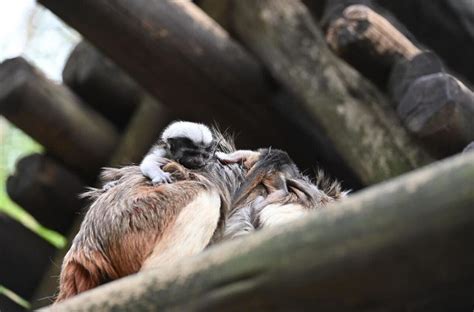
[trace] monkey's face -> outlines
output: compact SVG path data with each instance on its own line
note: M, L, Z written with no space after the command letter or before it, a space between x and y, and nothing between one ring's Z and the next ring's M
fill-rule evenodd
M170 157L184 166L190 169L196 169L200 168L204 166L213 158L214 150L214 144L206 145L202 143L193 141L188 138L183 137L169 139L167 142L170 154Z

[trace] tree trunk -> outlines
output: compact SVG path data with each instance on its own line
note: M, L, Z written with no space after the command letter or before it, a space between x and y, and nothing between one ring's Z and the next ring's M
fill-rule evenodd
M472 247L474 214L474 154L466 153L426 167L388 182L372 187L326 209L315 212L312 216L285 227L264 231L214 247L198 256L159 270L139 273L89 291L44 311L147 311L166 310L189 311L268 311L272 310L369 311L463 311L473 308L474 251Z

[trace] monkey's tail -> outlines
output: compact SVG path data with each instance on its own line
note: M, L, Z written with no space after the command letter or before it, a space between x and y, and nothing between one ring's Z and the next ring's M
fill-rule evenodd
M65 300L80 293L96 287L103 283L99 268L90 261L78 255L71 256L67 255L63 264L60 276L59 292L56 298L55 303Z

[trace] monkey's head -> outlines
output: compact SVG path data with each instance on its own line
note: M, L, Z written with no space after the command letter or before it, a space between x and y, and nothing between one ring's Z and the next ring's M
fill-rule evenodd
M166 146L168 152L171 159L173 159L189 169L198 169L205 166L214 156L216 146L216 142L210 129L206 126L202 124L182 121L178 121L173 123L165 129L161 137Z

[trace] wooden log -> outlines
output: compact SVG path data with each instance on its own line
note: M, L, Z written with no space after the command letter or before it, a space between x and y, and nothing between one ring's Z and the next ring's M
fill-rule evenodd
M44 272L50 264L51 259L55 252L55 248L37 235L19 223L0 212L0 279L1 284L24 298L29 299L33 294L34 289L40 280Z
M64 68L62 75L64 83L68 86L87 103L116 125L119 129L123 129L133 114L134 110L138 107L144 92L138 84L111 61L104 56L90 44L85 41L81 41L74 49L70 55Z
M65 87L54 83L20 57L4 61L0 66L0 113L44 146L50 154L86 177L94 176L100 166L106 162L117 142L118 136L112 125L98 114L85 106L78 98Z
M472 57L474 54L474 23L474 6L471 0L439 0L435 1L415 0L376 0L376 2L392 12L398 20L402 23L421 41L430 49L434 50L445 62L450 68L474 84L474 66L468 66L472 61Z
M270 87L262 69L245 51L228 37L227 33L215 23L190 1L168 1L124 0L104 1L90 0L78 2L67 2L59 0L41 0L43 4L83 34L91 42L127 71L154 96L185 118L195 119L194 112L198 111L204 121L219 120L225 128L230 125L235 129L243 129L242 134L252 143L258 138L275 136L274 129L268 117L273 115L269 113ZM268 131L262 125L267 125Z
M216 246L196 257L153 271L139 273L86 292L44 311L143 311L160 310L205 311L269 311L277 310L294 311L305 310L338 311L458 311L473 309L474 272L473 264L474 214L474 154L469 153L451 158L365 190L327 209L316 211L311 216L287 226L258 233Z
M84 191L84 184L78 177L48 157L40 154L33 154L23 158L17 163L15 173L8 178L7 183L7 192L10 198L31 214L42 225L61 233L67 233L72 224L75 217L83 206L83 202L77 196Z
M403 128L386 100L378 90L344 63L339 61L329 50L320 31L314 23L308 11L300 2L272 1L240 2L235 0L233 14L234 27L241 39L262 61L268 67L275 78L300 99L301 107L294 107L293 112L304 125L308 125L308 132L317 125L321 127L323 132L334 146L343 159L365 184L375 183L414 169L432 160L410 137Z
M474 98L471 91L461 82L451 75L445 74L442 63L435 54L421 51L391 23L384 17L365 5L350 5L354 0L341 1L346 5L339 15L335 15L327 29L327 41L336 52L373 80L381 82L384 87L389 76L388 87L400 118L409 130L422 140L425 145L438 157L442 157L456 153L474 138L473 123ZM357 61L363 59L363 64Z
M55 0L40 0L43 4L79 31L91 42L131 75L140 84L181 118L210 123L216 122L222 128L237 133L236 140L238 148L254 148L264 146L272 146L287 150L301 167L311 169L317 162L354 187L360 187L360 180L355 173L342 159L320 131L312 124L311 131L307 132L302 119L296 119L292 111L297 104L293 99L284 103L275 103L274 94L280 93L279 86L273 83L262 66L238 44L217 24L190 1L102 0L85 0L80 2Z
M412 83L418 78L429 75L438 73L445 72L443 64L437 55L428 51L423 51L411 59L402 59L395 63L391 70L388 87L388 90L395 105L398 105Z
M366 0L355 1L351 0L330 1L326 8L325 19L326 39L330 47L340 56L381 88L385 88L392 68L399 60L404 59L410 60L422 51L384 16L380 14L370 7L371 2ZM353 3L364 3L364 5Z
M468 143L474 140L474 93L470 90L454 77L445 73L438 73L421 77L415 80L409 87L399 104L397 110L398 114L408 129L421 138L439 155L450 155L458 152Z

